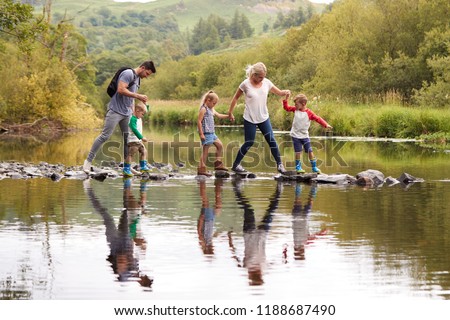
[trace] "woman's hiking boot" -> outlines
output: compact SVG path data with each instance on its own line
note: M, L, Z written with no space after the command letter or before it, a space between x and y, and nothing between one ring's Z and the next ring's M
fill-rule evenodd
M278 163L277 170L278 172L282 174L286 174L287 171L286 170L283 164L281 162L279 165Z
M247 173L247 170L242 167L243 166L239 164L237 165L232 167L232 171L234 171L236 173Z

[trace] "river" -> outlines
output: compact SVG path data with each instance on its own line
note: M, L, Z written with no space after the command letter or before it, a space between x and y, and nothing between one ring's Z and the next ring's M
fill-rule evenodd
M183 176L162 181L143 181L137 178L127 180L109 178L103 181L66 179L55 182L45 178L20 179L0 179L0 257L0 299L190 299L245 299L250 298L273 299L297 297L391 297L437 299L450 299L450 168L448 151L425 148L418 141L335 137L311 137L323 173L346 173L352 175L367 169L375 169L395 178L405 172L426 181L407 185L364 187L351 185L313 184L274 181L275 165L260 135L244 166L257 174L257 179L195 179L195 171L201 151L198 136L191 128L177 130L147 129L149 161L168 163ZM0 160L6 161L62 163L67 166L81 165L97 132L83 132L69 135L55 141L45 141L29 137L0 136ZM225 145L225 164L229 167L243 138L242 128L218 128L217 133ZM99 153L94 164L112 160L120 161L120 136L114 136ZM276 132L285 166L292 169L294 156L288 132Z

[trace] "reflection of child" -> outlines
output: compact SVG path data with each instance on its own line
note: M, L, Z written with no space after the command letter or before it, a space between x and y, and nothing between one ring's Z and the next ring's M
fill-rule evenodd
M128 214L128 219L130 236L134 243L139 247L145 252L146 246L146 241L142 233L140 226L140 220L141 216L144 212L145 204L147 195L146 192L146 185L148 182L148 180L142 180L140 188L140 198L138 202L135 198L131 191L131 178L127 178L124 182L124 192L123 196L124 206L127 210Z
M214 254L214 247L212 241L214 233L214 224L216 216L220 215L222 206L221 194L222 180L215 180L215 204L214 209L210 206L206 190L206 181L199 181L199 186L200 194L202 201L202 206L200 215L198 219L197 229L199 240L202 250L204 254Z
M142 123L142 118L144 114L148 111L146 106L140 101L136 103L132 117L130 119L129 126L131 130L130 135L129 133L127 148L128 146L128 155L125 161L123 171L123 176L128 177L133 176L131 169L131 162L134 155L139 151L140 167L140 172L147 172L150 170L147 166L147 150L143 142L149 141L143 136Z
M288 94L283 101L283 106L286 111L290 112L294 112L294 117L292 127L290 133L293 143L295 153L296 173L302 173L306 172L302 169L301 158L302 146L306 153L307 151L312 168L312 172L316 173L320 173L320 171L317 167L316 159L313 153L309 137L309 133L308 131L312 120L315 121L326 128L332 128L325 120L318 116L312 111L306 107L308 99L304 94L298 94L294 99L295 107L287 105L289 96Z
M212 176L206 171L206 162L207 160L209 147L213 144L216 146L216 159L214 163L215 170L220 170L227 171L228 169L224 166L222 161L223 145L219 138L215 134L214 116L215 116L221 119L228 119L228 115L218 113L214 108L219 99L216 93L211 90L204 95L201 102L201 106L199 111L197 123L198 130L202 144L202 154L198 171L198 175Z
M128 230L128 238L132 240L135 245L145 253L147 244L140 227L140 220L145 208L146 196L147 196L146 189L147 180L142 180L140 188L140 197L139 201L136 199L131 191L131 177L124 180L123 202L124 208L124 213L127 218ZM141 273L139 269L139 253L134 252L133 246L131 246L127 253L131 255L128 264L128 271L130 276L139 278L138 282L143 286L147 286L150 287L153 281L146 275Z
M317 193L317 189L315 185L312 185L308 197L307 203L303 206L300 197L302 189L302 186L298 183L295 190L295 199L292 211L293 218L292 222L294 245L294 260L305 260L305 246L309 241L314 240L316 236L325 234L327 230L321 230L320 232L311 235L309 232L309 215L312 209L312 205Z

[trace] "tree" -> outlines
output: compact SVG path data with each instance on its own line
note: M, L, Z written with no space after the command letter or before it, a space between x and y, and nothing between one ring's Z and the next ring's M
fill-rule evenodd
M35 18L33 15L33 7L29 5L14 2L13 0L2 0L0 3L0 32L7 36L15 39L21 51L29 53L32 49L32 45L36 41L38 37L45 29L47 27L42 18Z
M210 50L217 48L220 44L220 40L218 32L216 28L210 21L201 19L195 26L192 32L191 38L189 44L190 51L195 55L197 55L205 51Z
M248 18L243 14L241 14L236 10L232 20L230 24L229 32L232 39L242 39L248 37L252 35L254 31L251 27Z
M81 68L85 60L86 50L86 40L74 31L73 26L63 21L56 26L50 24L49 15L47 20L37 19L32 15L32 7L28 5L23 5L7 0L2 0L1 5L0 31L7 36L0 40L4 45L4 51L0 53L0 60L10 66L14 66L14 72L5 68L0 68L0 76L8 80L0 89L0 118L9 122L26 122L35 120L43 117L60 122L66 126L91 126L96 119L93 109L86 109L86 98L81 94L80 85L82 81L78 82L75 72L83 76L88 69ZM46 2L44 14L51 11L51 1Z
M433 29L426 34L424 42L419 51L419 57L425 60L428 67L432 74L432 78L428 81L423 81L423 87L419 90L415 90L415 101L423 105L429 105L439 107L450 107L450 98L449 94L450 90L450 27L447 26L443 28L438 27Z

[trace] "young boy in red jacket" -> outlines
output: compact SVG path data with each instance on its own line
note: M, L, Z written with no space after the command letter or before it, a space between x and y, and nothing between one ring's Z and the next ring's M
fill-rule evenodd
M294 112L294 117L292 127L290 133L293 143L295 153L296 173L303 173L306 171L302 169L301 158L302 147L308 154L313 173L318 173L322 172L317 167L317 162L312 150L309 135L309 129L311 121L315 121L325 128L333 128L327 122L312 111L306 107L308 99L305 94L298 94L294 99L295 106L289 106L288 101L289 95L287 95L283 101L283 108L289 112Z

